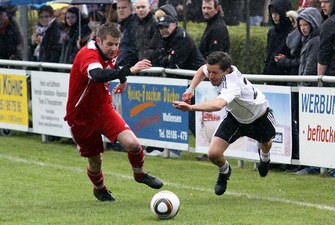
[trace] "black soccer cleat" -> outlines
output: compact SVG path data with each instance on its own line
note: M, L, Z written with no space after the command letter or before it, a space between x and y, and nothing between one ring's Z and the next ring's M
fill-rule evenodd
M115 202L116 200L116 199L112 197L111 192L108 190L104 190L100 191L97 191L99 192L93 191L94 196L100 201L106 201Z
M228 181L232 171L231 167L229 165L229 172L226 174L219 173L219 175L216 183L214 189L216 195L221 195L225 193L227 186L227 181Z
M163 185L163 182L158 178L150 175L146 173L145 173L143 177L141 178L143 179L137 180L136 180L137 182L146 184L147 185L152 188L156 189L160 189Z
M258 171L260 176L263 177L267 176L269 169L270 160L266 161L268 162L263 162L260 158L260 161L258 165Z

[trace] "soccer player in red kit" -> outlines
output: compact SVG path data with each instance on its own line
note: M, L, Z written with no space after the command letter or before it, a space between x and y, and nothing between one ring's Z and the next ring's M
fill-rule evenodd
M115 64L118 54L120 41L123 36L116 23L106 23L98 28L95 41L91 41L77 53L70 74L68 100L64 120L68 122L73 138L77 144L81 156L88 157L87 174L94 186L93 193L96 198L101 201L115 201L105 184L102 169L102 154L104 151L103 143L101 135L105 135L112 143L118 141L128 150L128 157L134 173L134 177L137 182L146 184L152 188L158 189L163 186L162 181L155 177L143 172L144 156L143 149L135 135L130 128L117 112L113 109L111 95L109 89L109 82L116 79L120 79L120 83L113 89L114 93L121 93L125 90L126 84L126 76L137 73L144 69L151 67L151 62L145 59L138 62L133 66L126 65L120 69Z

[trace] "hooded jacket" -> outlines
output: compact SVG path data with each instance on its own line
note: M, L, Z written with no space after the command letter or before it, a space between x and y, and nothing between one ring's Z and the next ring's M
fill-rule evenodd
M312 7L308 7L301 12L297 18L298 23L298 27L297 27L299 31L302 35L302 47L300 56L299 75L317 75L317 53L319 48L320 40L319 36L320 32L320 28L322 23L322 17L320 13L316 8ZM309 23L311 28L309 36L303 36L299 23L302 19ZM311 83L301 83L302 86L306 86L317 85Z
M335 74L335 20L335 0L330 0L330 2L332 6L332 11L327 19L323 22L321 26L320 41L320 45L318 55L318 63L322 65L327 65L328 67L326 73L326 75L330 75L334 76Z
M270 14L273 12L277 12L280 16L280 22L276 25L271 17L270 15L270 22L274 25L269 29L267 36L267 56L265 62L265 66L263 72L263 74L275 75L279 75L288 74L288 73L285 69L278 67L277 63L274 61L274 57L279 54L289 55L290 53L288 48L286 45L286 38L292 30L292 25L290 19L286 16L286 12L292 9L291 4L289 0L273 0L269 5L268 9Z

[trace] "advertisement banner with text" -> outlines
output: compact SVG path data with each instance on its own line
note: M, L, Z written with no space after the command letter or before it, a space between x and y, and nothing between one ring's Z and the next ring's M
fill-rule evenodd
M273 140L273 145L271 151L271 161L279 163L291 163L292 148L291 131L291 100L290 87L273 86L253 85L263 92L269 102L270 107L273 111L274 116L276 120L276 136ZM196 152L205 153L207 152L210 141L217 127L226 113L225 109L217 112L196 112L196 128L197 132L196 137ZM234 157L242 159L246 159L259 160L258 151L257 153L258 145L257 141L247 137L242 137L232 144L229 147L225 153L226 156ZM210 99L213 99L217 97L216 91L210 83L211 82L202 82L196 89L196 103L204 102Z
M69 74L65 73L44 72L38 71L31 71L31 79L33 115L33 131L37 133L50 135L64 137L71 137L68 124L63 120L66 110L67 95L68 91L69 79Z
M142 77L128 77L128 83L125 92L121 94L121 97L115 98L114 95L113 103L119 112L141 142L141 144L150 146L184 150L188 150L188 113L177 110L173 108L172 103L175 100L181 100L183 94L187 86L187 80L174 79L168 78ZM117 83L111 83L111 91ZM115 101L119 103L114 103Z
M28 107L28 90L27 79L26 74L24 70L5 69L1 69L0 78L0 126L1 128L18 130L23 131L28 131L29 118Z
M300 144L300 163L303 165L309 165L330 168L335 168L335 100L334 89L317 87L299 87L299 122Z

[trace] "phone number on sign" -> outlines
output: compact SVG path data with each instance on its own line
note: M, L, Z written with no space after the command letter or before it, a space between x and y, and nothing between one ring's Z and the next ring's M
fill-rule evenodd
M185 131L180 131L178 135L178 131L174 130L163 129L159 129L159 137L161 138L172 139L176 140L178 139L183 140L187 140L188 136L188 133Z

